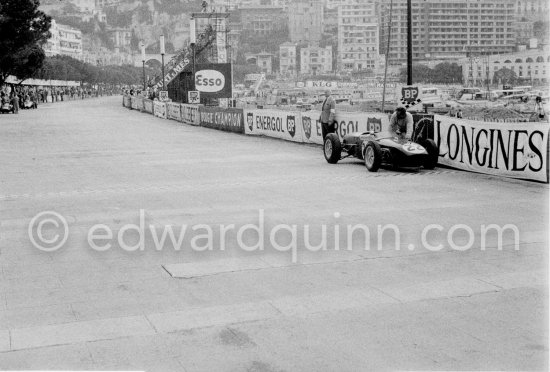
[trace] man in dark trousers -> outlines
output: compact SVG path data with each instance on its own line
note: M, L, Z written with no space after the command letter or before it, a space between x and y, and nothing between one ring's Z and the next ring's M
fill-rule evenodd
M322 105L321 112L321 116L320 118L322 129L323 142L328 133L336 133L336 122L335 118L336 108L336 104L333 98L332 98L330 89L325 90L325 99Z

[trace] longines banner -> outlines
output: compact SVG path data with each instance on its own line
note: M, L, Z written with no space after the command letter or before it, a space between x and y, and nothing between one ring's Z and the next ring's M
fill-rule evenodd
M249 135L260 135L284 139L289 141L302 142L301 112L288 112L284 111L256 109L256 110L244 110L245 120L245 133Z
M548 124L530 123L490 123L465 120L445 116L435 115L434 137L440 148L439 163L460 169L494 175L548 182L548 136L549 128Z
M200 107L200 125L206 127L226 131L238 133L245 133L244 129L243 110L241 109L224 109L217 107Z
M386 114L358 112L337 112L336 116L337 124L336 131L341 139L347 134L355 132L362 132L371 131L378 132L387 131L389 127L389 119ZM308 143L323 144L322 137L321 124L319 120L320 116L320 111L307 111L301 113L303 132L304 136L303 141Z

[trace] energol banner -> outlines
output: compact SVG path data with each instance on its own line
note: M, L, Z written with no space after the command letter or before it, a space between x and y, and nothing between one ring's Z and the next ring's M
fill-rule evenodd
M436 115L435 120L434 136L440 150L439 163L460 169L494 175L548 182L548 124L532 123L491 123L466 120Z
M336 131L341 139L346 135L355 132L362 132L371 131L378 132L387 131L389 127L389 119L386 114L376 113L354 112L337 112L336 117L337 124ZM301 112L301 121L304 137L303 142L309 143L322 144L322 137L321 124L319 120L320 116L320 111L314 111Z
M249 135L260 135L284 139L289 141L302 142L302 128L300 124L301 122L301 112L291 112L272 110L255 109L257 110L245 110L245 133Z

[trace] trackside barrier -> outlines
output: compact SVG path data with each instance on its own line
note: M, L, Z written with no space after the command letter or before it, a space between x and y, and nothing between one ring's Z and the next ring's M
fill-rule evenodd
M166 119L167 117L166 107L166 103L158 101L154 101L153 103L154 109L153 107L154 115L154 116Z
M144 99L143 102L143 111L148 113L153 114L153 101L148 99Z
M200 124L201 126L215 129L225 131L244 134L245 132L244 126L243 111L242 109L229 108L225 109L217 107L207 107L201 106L199 110L200 114Z
M196 126L200 125L200 112L204 107L200 105L188 104L181 104L181 119L183 123ZM200 110L199 109L200 106Z
M454 117L439 115L416 115L415 126L425 121L423 131L423 137L434 138L440 150L439 164L467 171L487 174L497 176L523 179L549 183L550 129L549 123L499 122L495 123L477 120L459 119ZM280 110L244 109L227 109L197 105L177 104L123 97L123 107L142 109L158 117L178 120L176 110L179 105L180 121L189 124L250 135L265 136L306 143L322 144L322 136L319 111L289 112ZM389 117L382 113L342 112L337 114L337 134L341 137L352 132L362 132L371 130L377 132L389 130Z
M177 103L170 102L166 103L166 117L173 120L182 121L181 118L181 105L178 103Z
M246 117L245 134L250 135L255 135L272 137L297 142L302 142L303 136L302 126L296 124L301 123L301 112L290 112L275 110L252 109L254 110L244 110L244 116Z
M539 181L548 183L548 141L549 127L548 123L489 123L456 118L445 116L435 115L434 138L440 149L439 163L458 169L499 176Z
M132 109L139 110L141 111L143 108L143 98L141 97L132 97Z

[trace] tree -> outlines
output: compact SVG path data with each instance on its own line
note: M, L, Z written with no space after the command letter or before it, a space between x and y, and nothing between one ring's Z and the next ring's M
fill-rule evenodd
M439 84L456 84L462 82L462 67L456 63L443 62L439 64L434 67L433 72L433 78L432 82Z
M44 59L44 52L40 51L44 43L49 39L51 35L49 31L51 23L51 18L41 11L38 10L39 0L2 0L0 3L0 35L4 35L0 40L0 85L3 84L9 75L14 75L20 78L25 78L41 67Z
M506 85L511 84L509 85L513 85L517 82L517 77L516 73L512 70L507 68L502 68L500 69L494 73L494 77L493 78L497 83Z

